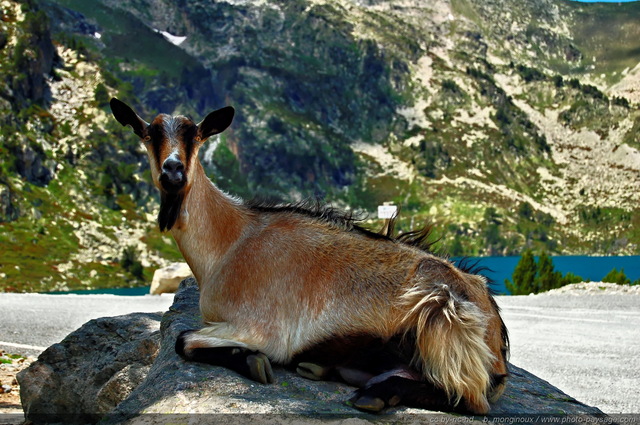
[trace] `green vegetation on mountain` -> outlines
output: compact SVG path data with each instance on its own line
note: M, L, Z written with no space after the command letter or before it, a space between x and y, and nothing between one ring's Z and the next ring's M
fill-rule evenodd
M2 144L0 150L0 240L3 254L0 263L1 288L5 291L43 291L136 285L150 280L155 263L153 256L175 259L180 258L174 246L157 233L145 215L146 206L155 194L148 181L139 177L147 171L146 156L135 141L128 137L129 132L107 118L103 103L105 91L118 95L128 84L110 75L108 69L101 70L99 56L91 53L83 42L67 37L52 43L50 28L50 18L33 2L24 2L3 10L3 33L6 41L0 53L4 65L0 70L0 108L2 112ZM146 245L145 268L138 259L132 263L118 260L122 252L126 259L126 241L134 235L133 243ZM62 97L57 109L51 102L51 95Z
M520 2L465 0L437 1L426 8L418 1L392 6L390 2L258 1L228 2L148 0L126 1L37 0L2 2L0 29L0 212L0 291L60 290L143 284L158 265L181 258L169 235L160 234L154 223L158 196L151 184L145 152L135 137L111 118L107 102L113 95L133 105L148 119L160 112L187 114L197 120L213 109L230 104L238 111L232 128L200 151L208 174L222 189L241 196L295 200L317 196L338 206L373 213L380 203L391 201L401 207L400 231L434 221L443 246L453 255L511 255L530 249L557 254L640 254L640 67L639 3L598 5L553 0ZM542 256L537 266L546 277L524 284L529 290L556 285L557 279ZM172 44L161 32L186 37L179 45ZM382 224L372 218L368 224L377 229Z

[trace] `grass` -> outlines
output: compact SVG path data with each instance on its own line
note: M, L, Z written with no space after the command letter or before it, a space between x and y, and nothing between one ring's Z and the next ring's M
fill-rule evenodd
M451 4L453 12L457 15L460 15L479 25L482 25L483 21L482 17L478 13L470 0L452 0Z
M593 74L605 73L608 77L609 83L615 82L620 76L620 72L627 68L633 68L638 62L637 58L640 53L640 28L637 24L637 18L640 14L640 3L634 2L615 4L605 4L558 1L565 8L574 14L575 18L572 30L577 47L583 52L586 62L594 64Z

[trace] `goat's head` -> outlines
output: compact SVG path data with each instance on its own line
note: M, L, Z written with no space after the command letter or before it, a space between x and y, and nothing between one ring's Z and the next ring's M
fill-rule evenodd
M161 193L161 202L158 220L161 231L172 229L180 216L182 203L192 184L195 169L200 166L197 157L198 150L206 139L225 130L232 122L235 110L231 107L226 107L210 113L198 125L186 117L160 114L149 124L141 118L125 103L113 98L110 102L111 109L115 118L124 126L128 125L132 127L133 131L144 143L149 157L152 177L154 183Z
M172 196L185 193L190 188L198 151L206 139L225 130L232 122L235 110L231 107L226 107L210 113L198 125L186 117L160 114L149 124L137 115L129 106L115 98L111 98L110 105L112 112L117 121L124 126L130 125L136 135L143 141L149 157L153 182L163 194Z

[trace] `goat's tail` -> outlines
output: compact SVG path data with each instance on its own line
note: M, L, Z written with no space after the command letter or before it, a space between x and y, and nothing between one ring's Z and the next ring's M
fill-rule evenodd
M404 312L403 325L408 337L415 338L415 349L412 365L420 371L425 378L444 390L455 406L463 400L464 406L470 411L477 414L483 414L488 412L487 390L490 384L490 368L494 358L485 340L486 326L486 318L478 306L455 293L448 284L428 282L424 277L416 276L415 285L407 290L401 297L401 308Z

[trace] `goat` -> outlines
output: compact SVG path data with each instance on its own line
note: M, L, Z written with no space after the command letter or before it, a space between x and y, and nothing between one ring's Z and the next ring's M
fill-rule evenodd
M398 236L373 233L359 226L352 216L339 214L335 209L300 205L272 205L244 202L221 191L208 179L196 154L206 139L225 130L233 121L234 109L228 106L210 113L198 124L185 117L159 114L149 125L126 104L114 98L109 102L115 119L124 126L129 125L147 148L152 178L162 197L158 219L160 231L169 230L199 284L201 312L205 327L179 335L175 350L185 359L222 365L264 384L274 381L270 362L294 366L301 375L313 379L338 378L361 387L350 401L356 408L376 412L399 403L427 408L456 409L484 415L506 386L508 341L507 332L484 277L456 268L452 263L420 248L427 238L426 230Z

